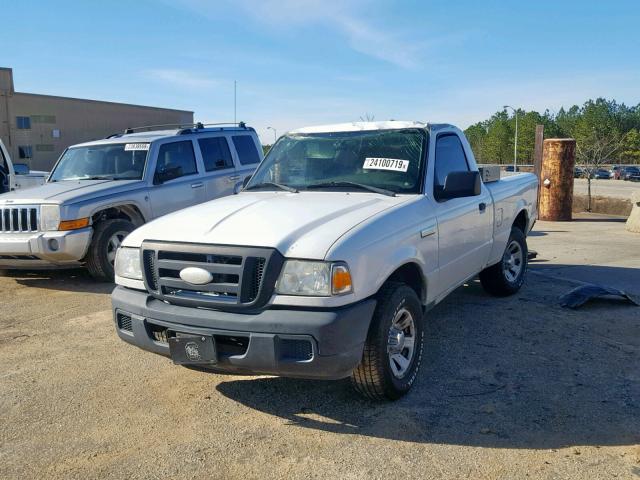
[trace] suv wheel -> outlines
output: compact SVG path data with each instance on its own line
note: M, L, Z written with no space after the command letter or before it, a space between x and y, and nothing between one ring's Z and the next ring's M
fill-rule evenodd
M86 266L93 278L99 281L113 282L115 274L114 268L116 252L119 247L126 236L134 230L135 226L130 221L119 219L106 220L95 225L92 241L87 254L85 258Z
M400 398L410 390L416 378L422 358L423 338L422 306L414 290L404 284L390 283L383 287L378 296L378 301L364 348L362 360L352 374L351 380L356 391L369 398L377 400L394 400Z

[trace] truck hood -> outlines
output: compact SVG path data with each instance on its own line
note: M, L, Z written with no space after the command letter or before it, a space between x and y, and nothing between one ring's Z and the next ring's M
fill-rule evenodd
M244 192L239 194L226 197L173 213L149 223L130 234L125 241L125 246L139 247L144 240L266 247L277 248L285 257L316 259L323 259L331 246L345 233L358 224L377 214L410 200L412 196L390 197L378 194L346 192Z
M27 189L27 190L11 192L6 194L0 195L0 204L4 203L23 204L56 203L71 203L77 201L81 201L87 197L101 196L124 191L132 189L145 183L139 180L84 180L80 181L74 180L46 183L44 185Z

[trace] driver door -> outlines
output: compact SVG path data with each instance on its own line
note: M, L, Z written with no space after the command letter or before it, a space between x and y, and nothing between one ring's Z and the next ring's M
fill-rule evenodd
M439 278L444 293L480 271L487 262L493 240L493 212L491 196L486 187L482 184L480 195L448 199L434 202L438 226L438 256ZM435 149L434 196L437 189L442 187L448 174L457 171L470 171L464 148L457 133L445 133L437 136Z
M200 203L206 200L204 184L199 174L192 140L185 140L181 141L169 142L159 145L153 182L149 195L151 208L154 218ZM170 178L167 173L171 173Z

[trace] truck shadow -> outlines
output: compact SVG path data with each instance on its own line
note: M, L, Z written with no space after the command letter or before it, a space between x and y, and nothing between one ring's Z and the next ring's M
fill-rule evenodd
M114 288L114 284L95 281L85 269L72 269L70 270L51 270L29 271L9 271L5 276L9 278L13 278L18 284L29 287L74 292L110 294Z
M350 390L347 381L327 382L264 377L223 381L216 387L220 393L251 408L281 418L291 425L340 434L355 434L395 440L502 448L548 449L579 445L633 445L640 441L640 309L611 303L595 303L576 311L563 309L557 305L558 295L571 288L571 284L531 274L519 295L504 299L489 298L475 281L459 289L428 315L424 363L413 391L398 402L382 403L363 400Z

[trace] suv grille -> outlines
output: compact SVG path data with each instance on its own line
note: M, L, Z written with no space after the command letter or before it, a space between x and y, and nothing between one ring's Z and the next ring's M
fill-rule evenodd
M37 232L39 223L39 209L34 206L12 206L8 207L0 207L0 232L10 233L31 232Z
M217 245L179 244L159 242L146 242L142 244L145 285L154 297L174 304L232 310L262 306L270 298L284 259L275 249L267 248L221 246ZM211 282L201 285L195 285L182 280L179 272L188 267L195 267L211 273Z

